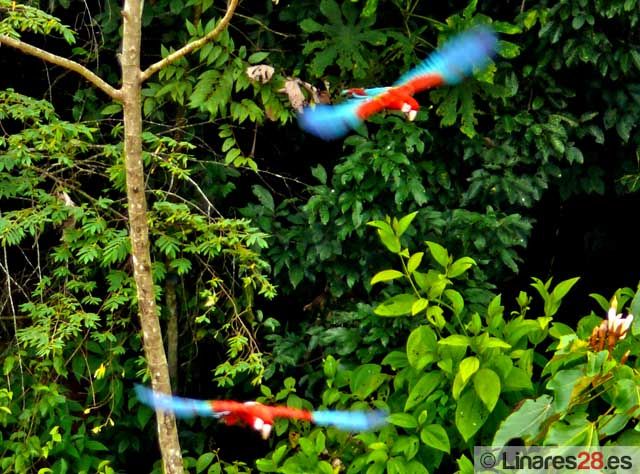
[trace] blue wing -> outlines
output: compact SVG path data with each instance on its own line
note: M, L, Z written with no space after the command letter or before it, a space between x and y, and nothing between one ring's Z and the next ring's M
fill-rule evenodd
M316 411L312 412L312 418L314 423L323 426L333 426L341 430L354 432L371 430L379 428L386 424L387 413L383 411L331 411Z
M331 140L339 138L345 135L352 129L362 123L362 119L358 115L358 109L364 101L360 99L353 99L337 105L329 105L319 104L312 107L306 107L298 116L299 125L304 130L312 134L325 140Z
M481 69L485 67L497 51L497 37L493 30L483 25L457 35L428 57L420 64L400 77L395 86L419 84L422 78L436 75L441 77L444 84L458 84L466 77L472 74L474 69ZM416 91L423 89L417 86Z
M142 403L158 410L173 412L177 417L186 418L196 416L211 416L218 417L222 415L214 411L210 403L205 400L199 400L179 397L158 393L148 388L141 385L135 385L135 391L138 398Z

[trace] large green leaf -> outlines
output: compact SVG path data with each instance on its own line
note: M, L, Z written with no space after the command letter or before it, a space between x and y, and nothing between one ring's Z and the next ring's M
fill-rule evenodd
M432 424L423 427L420 433L420 438L424 444L431 447L450 454L450 440L442 425Z
M495 372L490 369L482 368L475 373L473 381L474 383L474 388L478 396L483 402L489 412L492 412L499 398L501 390L501 385L499 376Z
M529 442L538 436L541 428L548 419L554 414L553 403L553 398L548 395L543 395L536 399L528 399L502 422L492 441L492 446L505 446L511 439L521 438L525 443Z
M374 313L379 316L394 317L410 314L412 306L417 299L416 295L403 293L403 294L396 295L388 299L379 305L374 309Z
M585 375L582 369L571 369L558 371L547 384L547 388L554 392L554 409L558 412L562 412L567 409L571 401L575 399L591 382L592 378Z
M437 338L435 333L430 327L422 325L418 327L411 332L407 340L406 349L407 358L411 366L418 370L422 370L424 367L435 359L437 347Z
M373 285L379 282L391 281L392 280L403 277L405 275L401 272L393 269L386 270L382 270L372 277L370 284Z
M387 421L392 424L406 429L413 429L417 427L417 421L413 415L408 413L395 413L387 416Z
M433 371L424 374L412 388L409 393L404 409L405 411L409 411L429 396L440 384L444 378L442 373L438 371Z
M385 374L381 374L381 367L376 364L366 364L360 366L353 371L350 387L352 393L362 400L366 399L369 396L389 377Z
M459 399L456 407L455 418L455 425L465 441L467 441L483 426L489 415L489 413L481 400L474 391L468 390Z
M449 261L450 257L446 249L441 245L435 242L425 241L432 255L438 264L445 268L449 265Z
M588 421L588 413L579 413L570 415L561 420L552 423L545 438L545 444L557 446L599 446L599 434L595 423Z

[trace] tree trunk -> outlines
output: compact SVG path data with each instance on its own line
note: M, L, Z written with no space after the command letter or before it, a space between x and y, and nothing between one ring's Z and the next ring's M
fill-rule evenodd
M140 65L142 0L125 0L123 12L122 92L125 137L124 146L130 233L132 257L145 354L149 367L153 389L162 393L172 393L155 298L152 275L147 217L147 210L142 152L141 74ZM183 473L183 468L175 418L173 414L157 411L158 435L165 474Z

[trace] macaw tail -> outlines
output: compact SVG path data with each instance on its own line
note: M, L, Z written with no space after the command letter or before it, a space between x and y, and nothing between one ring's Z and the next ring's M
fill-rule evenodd
M485 67L497 51L497 37L493 30L485 26L480 26L459 34L447 42L439 49L426 58L423 62L400 78L395 85L407 84L421 77L433 75L440 75L445 84L458 84L466 77L472 74L474 69L481 69Z
M154 409L173 412L177 417L186 418L197 416L220 416L220 414L214 412L210 403L205 400L200 400L178 397L159 393L141 385L136 384L135 387L136 394L140 402Z
M312 412L312 421L321 426L333 426L341 430L355 432L373 430L384 426L386 422L387 413L379 410L375 411L336 411L330 410L328 411L316 411Z
M362 121L358 114L358 107L364 102L360 100L350 100L337 105L329 105L319 104L312 107L306 107L298 116L299 125L302 129L325 140L331 140L339 138L345 135L352 129L358 126Z

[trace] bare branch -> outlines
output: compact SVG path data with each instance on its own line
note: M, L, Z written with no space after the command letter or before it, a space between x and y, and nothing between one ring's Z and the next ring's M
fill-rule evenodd
M74 61L51 53L17 39L12 38L5 35L0 35L0 44L5 44L35 57L77 73L109 96L113 99L119 101L121 100L122 94L120 90L114 88L91 71L82 65Z
M217 37L227 26L231 19L238 4L238 0L229 0L226 13L215 28L210 33L199 39L193 41L159 61L148 67L145 71L141 73L141 82L145 81L152 75L161 69L198 49L202 47Z

